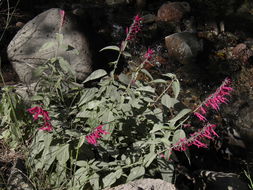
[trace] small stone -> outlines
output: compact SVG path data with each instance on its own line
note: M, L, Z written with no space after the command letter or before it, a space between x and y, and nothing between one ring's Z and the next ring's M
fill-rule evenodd
M249 58L253 56L253 51L247 47L247 45L243 43L241 43L237 45L233 48L232 53L233 57L240 60L241 62L246 63L248 62Z
M173 22L180 22L183 17L188 13L189 13L191 9L189 3L185 2L168 2L164 4L159 8L157 15L157 19L158 21Z
M179 62L183 64L185 64L192 63L196 58L198 54L202 51L203 51L203 46L202 41L198 39L196 35L193 33L187 32L184 32L180 33L176 33L165 37L165 42L168 52L169 56L173 57L175 59Z
M112 6L122 4L126 3L125 2L125 0L107 0L105 1L107 5Z
M25 25L23 22L17 22L16 25L16 27L21 28Z

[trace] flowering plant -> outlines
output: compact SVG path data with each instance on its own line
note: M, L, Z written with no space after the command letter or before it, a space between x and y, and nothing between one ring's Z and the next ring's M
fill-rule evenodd
M47 67L52 70L51 75L41 73L41 79L38 83L36 90L36 95L31 98L37 106L27 109L35 121L41 121L45 124L33 133L34 137L29 147L29 156L26 163L30 168L30 178L36 182L39 190L43 185L38 178L46 180L50 189L101 189L147 176L154 176L154 173L159 173L164 180L171 182L173 178L172 151L186 151L191 145L207 148L204 139L212 140L219 135L215 131L216 125L208 122L208 109L218 110L220 105L229 102L227 98L232 90L230 79L225 79L221 86L200 105L195 109L188 109L176 110L175 105L179 103L180 84L176 76L171 73L164 73L158 78L154 78L150 72L144 66L152 62L155 52L149 48L141 57L145 59L139 62L136 69L129 75L122 73L116 77L115 72L121 56L129 56L127 49L130 42L136 38L141 26L142 17L136 16L132 25L128 28L125 40L119 46L109 46L101 50L109 49L118 52L118 57L113 63L114 67L109 75L102 69L96 70L80 84L76 83L73 72L66 61L59 57L50 59ZM191 134L187 134L186 122L194 115L198 118L203 126ZM150 80L140 80L137 76L141 73L145 74ZM96 85L86 85L95 80L101 79ZM61 17L61 26L64 22L64 13L60 11ZM31 121L35 126L38 122ZM62 63L59 67L56 63Z

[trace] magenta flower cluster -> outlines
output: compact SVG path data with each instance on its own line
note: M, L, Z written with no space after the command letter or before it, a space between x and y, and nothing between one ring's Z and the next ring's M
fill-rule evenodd
M60 10L60 29L62 27L65 21L65 11L64 10Z
M108 132L103 129L104 125L98 125L100 126L96 127L94 131L89 135L88 135L85 137L87 142L90 144L95 145L96 147L97 143L97 139L99 139L103 137L100 135L106 135L110 133Z
M137 14L134 18L134 22L132 24L129 28L126 28L126 33L127 35L125 41L129 41L135 38L136 34L141 30L141 24L142 18L138 15Z
M149 48L148 48L147 52L144 54L144 58L148 60L151 60L152 58L153 53L154 55L154 50L153 50Z
M40 119L38 118L42 118L44 122L44 125L40 128L38 129L40 130L47 131L49 132L53 130L53 128L50 122L51 118L49 116L48 112L44 110L40 107L38 106L36 106L27 110L29 113L33 115L33 117L34 121Z
M198 148L203 147L203 148L207 148L207 145L204 143L200 141L205 138L212 139L214 138L212 136L214 135L218 137L217 133L214 130L214 128L217 126L215 125L207 123L202 129L200 129L196 132L192 134L191 134L189 138L181 138L177 143L173 145L172 149L174 150L181 151L186 151L189 146L194 145L198 147Z
M213 109L217 111L219 110L219 106L223 103L227 104L228 103L228 99L225 97L229 95L233 89L229 86L231 85L231 80L227 78L226 78L221 85L216 91L216 92L212 94L194 111L194 115L201 121L207 121L206 117L203 115L206 115L208 109Z
M194 145L200 148L200 147L207 148L207 145L200 141L205 138L209 139L213 139L212 135L213 136L218 136L214 129L217 126L213 124L210 124L205 116L208 112L209 109L213 109L217 111L218 111L221 104L223 103L227 104L228 102L227 96L229 96L232 90L233 90L231 86L231 80L227 78L226 78L217 90L206 99L193 113L201 122L205 122L206 123L203 128L192 134L191 133L189 138L182 138L175 144L172 147L173 150L181 151L185 151L189 146Z

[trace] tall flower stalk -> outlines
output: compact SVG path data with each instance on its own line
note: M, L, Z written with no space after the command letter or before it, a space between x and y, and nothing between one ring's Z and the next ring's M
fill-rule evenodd
M119 49L119 54L116 61L114 61L114 68L112 72L112 74L114 74L117 67L117 65L121 56L125 50L127 46L128 42L129 42L135 39L135 38L137 34L141 29L141 24L142 18L138 15L137 14L134 18L133 22L129 28L126 28L126 37L124 41L122 41Z
M218 111L220 107L221 104L223 103L227 104L228 102L227 96L230 96L230 94L233 89L231 86L231 80L227 77L222 83L216 90L216 91L205 99L193 112L193 113L200 121L205 123L205 125L200 129L196 132L191 134L189 138L181 138L177 143L172 146L172 149L178 151L185 151L189 146L194 145L200 148L200 147L207 148L207 145L201 141L205 138L213 140L213 136L218 136L214 129L217 126L209 123L207 118L206 117L208 110L212 109L216 111ZM183 121L185 121L190 118L188 117Z
M218 111L221 104L223 103L227 104L228 102L227 96L230 96L231 91L233 90L231 86L231 80L228 78L226 78L217 90L212 94L205 99L202 104L195 109L193 113L200 121L207 121L206 117L205 116L208 112L209 109L214 109L212 110Z
M214 135L218 137L217 133L214 130L214 129L216 126L216 125L208 123L203 128L198 130L198 131L191 134L189 138L181 138L177 143L172 146L172 149L178 151L186 151L189 146L194 145L198 147L198 148L202 147L203 148L207 148L207 144L206 144L201 141L205 138L210 139L212 140Z

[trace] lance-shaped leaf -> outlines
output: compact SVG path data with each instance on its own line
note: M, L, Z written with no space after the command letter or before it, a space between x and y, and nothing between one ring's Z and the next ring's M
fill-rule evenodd
M85 81L81 82L83 83L87 83L86 82L100 78L108 74L107 73L106 71L102 69L99 69L95 71L88 76Z

